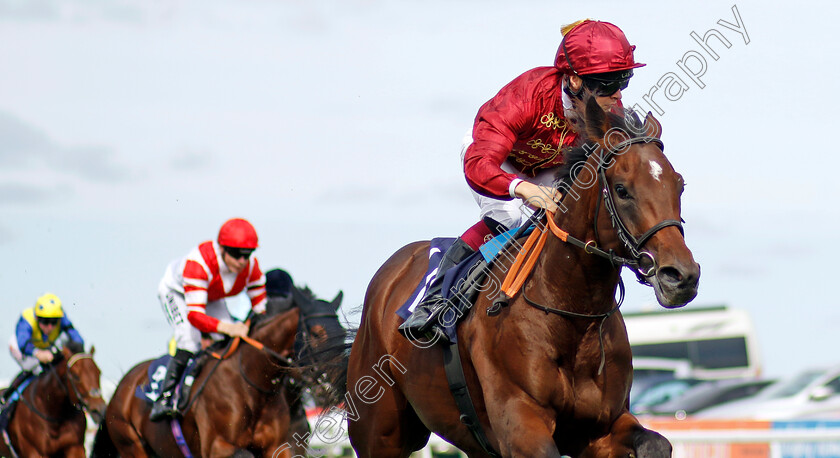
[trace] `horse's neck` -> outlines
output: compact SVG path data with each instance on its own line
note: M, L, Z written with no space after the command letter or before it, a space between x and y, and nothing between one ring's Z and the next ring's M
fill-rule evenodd
M249 345L241 349L241 368L251 382L259 383L262 388L268 389L272 386L271 382L285 371L285 367L281 365L268 352L256 349ZM267 324L256 332L253 337L275 353L282 354L291 348L296 330L296 320L290 315L287 319L280 316L269 318L276 321ZM294 321L295 326L291 327L290 321ZM299 317L299 313L295 313L294 317Z
M58 372L58 367L42 373L37 382L32 400L36 407L45 414L55 414L59 413L66 408L69 401L68 393L63 381Z
M562 297L567 299L564 308L570 311L585 313L603 313L613 307L615 290L618 281L619 271L603 258L587 253L582 249L561 240L553 235L549 235L540 260L535 269L535 275L540 275L544 281L537 282L550 297ZM600 186L593 186L585 190L576 189L581 198L575 201L571 195L563 201L568 206L566 212L555 215L557 224L571 236L586 242L597 240L593 222L595 218L604 215L596 215L595 206L599 204L600 194Z

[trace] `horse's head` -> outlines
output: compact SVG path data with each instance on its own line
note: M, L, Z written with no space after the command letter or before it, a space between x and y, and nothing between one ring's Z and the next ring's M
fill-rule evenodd
M341 304L344 293L340 291L332 301L328 301L316 298L308 288L300 289L293 287L293 292L294 305L300 309L299 341L295 344L298 360L303 364L315 364L332 360L343 353L346 335L346 331L339 321L337 311Z
M658 301L663 307L672 308L683 306L696 296L701 269L685 243L681 221L681 196L685 183L682 176L676 172L663 153L663 145L660 139L661 125L650 113L642 124L631 111L624 117L604 112L592 97L586 106L582 132L588 143L577 152L580 166L569 168L577 190L593 186L600 191L595 208L595 237L604 245L630 260L641 281L652 285Z
M97 424L103 419L107 405L102 396L100 385L101 372L93 358L95 348L91 347L90 353L84 353L81 345L70 341L61 351L62 358L58 363L58 372L62 379L71 401L78 409L87 411Z

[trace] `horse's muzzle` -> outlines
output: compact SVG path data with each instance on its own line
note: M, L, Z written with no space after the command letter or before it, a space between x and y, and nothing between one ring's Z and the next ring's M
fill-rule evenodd
M88 412L92 420L97 424L101 423L105 417L107 405L103 403L103 405L94 409L94 408L89 409Z
M659 267L652 278L652 282L658 301L663 307L670 308L677 308L685 305L697 296L700 274L700 266L695 262L690 264L681 266L669 265Z

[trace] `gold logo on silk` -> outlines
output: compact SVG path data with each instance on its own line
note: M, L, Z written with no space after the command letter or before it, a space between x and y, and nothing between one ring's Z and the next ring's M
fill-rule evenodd
M518 149L513 150L509 158L518 165L521 171L531 176L535 176L538 169L550 167L557 165L557 157L563 153L561 149L550 144L544 143L542 139L533 139L526 142L526 145L532 149L531 151ZM559 144L562 145L567 133L563 131Z
M547 113L540 118L540 123L547 127L555 130L560 129L564 131L566 130L567 124L564 119L557 116L552 112ZM565 131L564 135L565 137Z
M559 153L559 149L552 146L553 145L543 143L542 139L533 139L525 143L533 149L538 149L542 152L542 156L528 155L535 159L540 159L545 158L548 154L553 158Z

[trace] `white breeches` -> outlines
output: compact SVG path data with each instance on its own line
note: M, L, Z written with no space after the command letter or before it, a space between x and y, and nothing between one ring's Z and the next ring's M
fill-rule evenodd
M173 337L175 341L176 349L180 349L195 353L201 349L201 332L190 323L187 318L187 307L183 293L164 287L160 287L158 293L159 300L169 323L173 329ZM232 321L224 299L207 303L205 310L206 314L222 321ZM222 339L222 334L212 333L211 335L214 340Z

